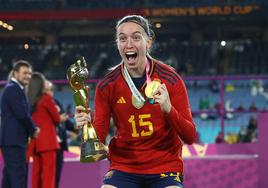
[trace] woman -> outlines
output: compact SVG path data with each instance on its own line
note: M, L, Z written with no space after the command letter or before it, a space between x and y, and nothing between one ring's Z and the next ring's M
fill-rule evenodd
M52 96L52 84L48 81L45 78L41 73L36 72L32 76L29 86L28 91L28 95L29 101L31 105L32 114L32 118L34 122L40 129L40 133L38 138L31 140L28 152L32 153L33 159L32 188L55 188L56 160L56 152L59 148L59 144L57 140L56 130L55 125L61 122L61 118L57 108Z
M150 27L148 20L141 16L135 15L131 15L123 18L117 23L116 30L116 41L122 62L109 73L104 78L96 87L95 102L94 127L100 140L104 143L106 138L109 126L110 118L112 116L117 130L109 145L108 157L111 162L109 172L105 175L102 188L126 187L131 188L138 188L146 186L152 188L177 188L183 186L182 178L183 174L182 147L183 142L189 144L194 142L196 133L195 126L192 117L186 89L182 79L172 68L152 58L149 54L154 38L154 34ZM79 127L91 120L91 116L81 111L86 110L81 106L77 106L75 117Z

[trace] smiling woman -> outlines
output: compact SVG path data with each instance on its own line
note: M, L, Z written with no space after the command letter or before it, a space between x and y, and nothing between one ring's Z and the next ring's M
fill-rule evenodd
M119 52L125 65L129 72L132 77L139 77L143 76L148 53L152 45L154 37L154 33L150 28L149 24L147 20L140 16L128 16L118 22L116 27L117 31L117 44Z
M113 118L116 128L116 134L110 142L108 156L111 162L109 172L105 175L102 188L126 187L131 188L141 188L145 186L149 188L176 188L183 187L183 173L182 146L183 142L190 145L195 139L196 132L194 123L192 117L186 89L183 81L173 68L151 57L149 52L154 40L154 34L147 19L138 15L131 15L123 18L116 24L116 37L117 47L122 60L120 64L114 68L97 85L95 97L95 111L93 124L99 139L104 143L107 136L111 117ZM85 108L79 105L76 109L75 118L78 126L82 126L92 119L88 114L84 112Z

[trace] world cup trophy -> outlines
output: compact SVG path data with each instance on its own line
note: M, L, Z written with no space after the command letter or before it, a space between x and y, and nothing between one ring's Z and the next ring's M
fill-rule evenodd
M70 65L70 66L67 71L67 77L68 81L74 92L73 94L73 98L76 106L82 106L86 109L85 112L89 114L89 87L85 85L85 80L87 79L88 75L87 65L85 60L84 57L80 57L74 64ZM91 122L88 122L88 123L82 126L81 145L81 149L80 162L95 162L104 159L106 156L106 152L104 148L104 144L100 142L98 138L95 130Z

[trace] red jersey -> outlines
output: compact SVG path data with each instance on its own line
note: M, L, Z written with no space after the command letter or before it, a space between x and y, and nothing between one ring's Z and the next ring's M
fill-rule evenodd
M168 90L172 107L170 113L166 114L162 112L159 104L151 104L146 101L143 107L139 109L135 108L132 104L132 93L123 75L123 65L122 63L109 73L104 78L97 86L96 90L95 99L94 127L100 140L104 143L108 132L111 117L113 118L116 128L116 133L110 142L109 147L109 158L111 162L110 169L115 169L130 173L145 174L152 174L170 172L178 172L183 173L182 150L182 146L183 142L190 144L195 140L196 131L192 117L186 89L183 81L177 73L169 66L155 60L150 59L150 68L149 75L151 80L158 79L165 84ZM144 96L146 81L141 88L137 88Z

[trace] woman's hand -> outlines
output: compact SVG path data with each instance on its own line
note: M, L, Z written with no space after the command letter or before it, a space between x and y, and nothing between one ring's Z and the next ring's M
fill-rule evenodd
M61 115L60 113L60 122L64 122L68 120L69 118L69 117L66 113L62 113Z
M74 116L76 123L77 128L82 128L82 126L88 124L86 123L91 122L91 118L90 113L86 113L86 111L85 113L86 109L82 106L77 106L75 109L75 116ZM91 110L87 110L89 112Z
M171 104L168 91L166 86L165 84L161 84L154 93L153 96L154 101L157 103L159 103L162 111L163 112L168 114L171 110Z

